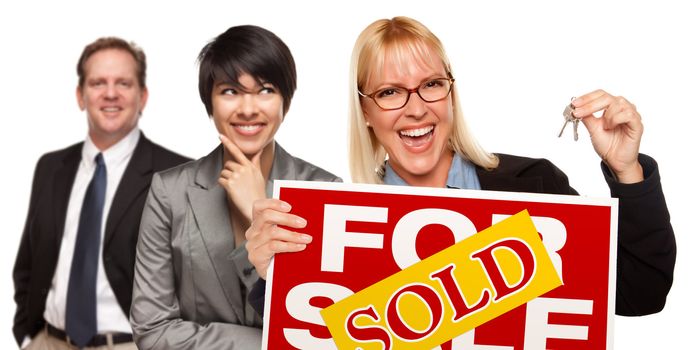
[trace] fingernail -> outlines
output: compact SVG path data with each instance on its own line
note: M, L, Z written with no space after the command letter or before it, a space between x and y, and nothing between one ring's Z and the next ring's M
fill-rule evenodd
M291 206L290 204L285 202L281 202L280 204L282 209L286 211L290 211L292 207Z
M579 98L577 97L572 97L571 102L570 100L571 105L576 107L580 105L581 102Z
M309 243L312 241L312 237L310 235L306 234L301 234L299 238L302 242Z
M306 247L306 245L304 244L297 244L296 247L298 250L304 250Z
M299 227L305 227L307 223L305 219L301 218L297 218L296 221L297 225L299 225Z
M574 109L574 111L572 113L573 116L578 118L583 117L583 112L582 110Z

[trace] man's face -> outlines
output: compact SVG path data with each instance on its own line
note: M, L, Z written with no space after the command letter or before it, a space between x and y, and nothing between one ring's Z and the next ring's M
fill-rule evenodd
M104 150L116 143L129 133L136 126L147 101L148 94L147 89L141 87L137 77L136 62L133 56L129 52L119 49L105 49L95 53L85 62L84 69L85 74L83 87L77 87L77 97L80 110L86 110L89 129L89 135L94 143L99 149Z

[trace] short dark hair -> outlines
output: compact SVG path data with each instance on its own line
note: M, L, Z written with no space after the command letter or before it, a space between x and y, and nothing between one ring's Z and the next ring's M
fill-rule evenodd
M287 112L296 87L296 69L293 57L287 45L273 33L261 27L250 25L243 25L230 28L205 45L198 56L199 70L199 94L209 116L213 114L212 97L213 87L219 82L227 83L236 86L242 86L238 81L239 75L248 74L258 81L274 85L283 98L283 112Z
M136 74L140 88L146 87L146 56L142 49L133 42L129 42L117 37L102 37L87 45L82 52L77 65L77 71L79 82L79 87L83 88L86 73L85 68L86 61L94 54L100 51L108 49L118 49L123 50L131 54L136 63Z

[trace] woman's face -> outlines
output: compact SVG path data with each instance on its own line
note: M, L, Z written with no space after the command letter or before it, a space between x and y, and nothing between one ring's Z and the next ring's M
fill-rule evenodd
M274 136L283 120L284 115L283 108L283 97L272 84L259 82L251 75L244 73L238 77L239 86L235 86L225 83L217 83L214 87L212 93L213 118L217 131L224 135L237 145L240 150L249 158L273 142Z
M436 175L446 177L448 171L440 163L449 166L452 156L448 143L453 122L452 101L451 93L447 98L434 102L424 102L417 93L412 93L406 105L398 110L383 110L370 98L361 98L362 107L367 123L389 156L389 163L398 175L411 184L422 182L414 180L434 178ZM414 89L422 83L435 78L448 78L447 73L438 54L432 54L431 60L423 62L410 55L400 61L402 68L393 63L398 60L386 59L382 71L372 74L371 78L363 87L363 93L367 94L391 87L402 87L408 89Z

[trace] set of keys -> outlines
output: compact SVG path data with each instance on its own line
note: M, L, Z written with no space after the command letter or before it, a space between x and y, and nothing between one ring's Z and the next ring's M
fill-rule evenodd
M580 119L574 117L573 114L574 108L571 103L568 104L563 112L563 114L565 121L558 136L561 137L567 124L571 122L573 125L574 140L577 141L578 139L578 132L577 130ZM572 100L575 98L573 96Z

